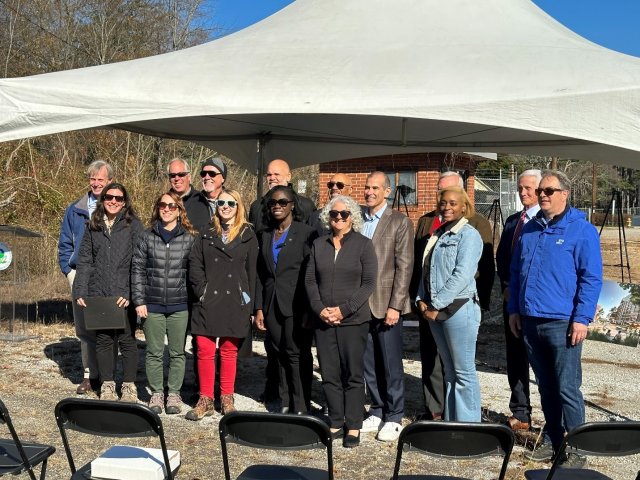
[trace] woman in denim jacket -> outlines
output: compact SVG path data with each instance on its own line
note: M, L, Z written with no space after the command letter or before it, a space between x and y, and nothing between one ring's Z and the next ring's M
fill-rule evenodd
M416 303L423 317L429 324L443 362L446 390L444 419L450 421L481 421L480 387L475 367L475 353L477 336L481 315L477 299L475 276L484 243L479 234L466 220L474 215L474 209L465 191L459 187L447 187L438 193L438 209L444 224L435 231L426 246L422 261L423 266L420 286Z

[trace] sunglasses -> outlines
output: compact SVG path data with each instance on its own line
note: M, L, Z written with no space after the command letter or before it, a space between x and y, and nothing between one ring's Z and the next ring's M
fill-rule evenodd
M272 208L276 206L277 205L283 208L286 207L289 203L293 203L293 201L292 200L282 199L274 200L276 199L272 199L267 202L267 206L268 208Z
M346 184L342 182L338 182L329 181L327 184L328 189L332 189L335 187L336 187L340 190L344 189L344 187L349 186L350 186L350 184Z
M546 188L537 188L535 191L538 196L542 193L543 193L548 197L552 196L555 192L559 192L564 190L560 188L556 188L548 187Z
M226 205L230 207L230 208L234 208L237 206L237 202L233 200L218 200L217 199L216 204L218 208L222 208Z
M211 177L209 178L214 178L219 175L223 175L219 172L216 172L208 170L206 171L204 170L200 172L200 174L201 178L205 178L207 176Z
M329 212L329 216L333 219L338 219L339 216L342 220L346 220L351 214L351 212L347 210L338 211L336 210L330 210Z
M171 179L178 177L183 178L187 176L191 172L178 172L174 173L169 173L168 176Z
M158 205L159 210L163 210L168 208L171 211L175 211L178 207L179 206L175 203L173 203L159 202Z
M124 202L125 198L125 197L121 195L117 195L105 194L104 199L104 201L110 201L115 200L118 202Z

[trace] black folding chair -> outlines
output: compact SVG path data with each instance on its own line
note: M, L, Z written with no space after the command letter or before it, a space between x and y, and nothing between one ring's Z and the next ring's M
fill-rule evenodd
M159 416L144 405L126 402L94 400L88 399L68 398L60 401L55 408L55 417L62 439L72 475L71 479L91 479L91 461L77 470L70 447L66 430L72 430L87 434L108 437L158 437L164 460L163 464L166 480L173 480L180 466L171 471L162 423Z
M227 443L234 443L252 448L278 450L299 450L321 448L326 449L328 461L327 470L323 470L315 468L283 465L252 465L245 469L237 478L249 480L268 479L294 479L305 480L326 479L333 480L332 438L329 428L321 419L308 415L296 415L254 412L234 412L224 416L220 421L219 428L225 476L226 480L231 480L227 447Z
M577 479L612 480L609 476L588 468L580 469L558 468L566 453L581 454L587 456L626 456L640 453L640 421L626 421L624 422L600 422L586 423L577 427L566 435L564 440L554 458L551 469L541 469L529 470L525 472L525 478L529 480L556 479ZM640 469L635 479L640 480Z
M8 411L4 403L0 399L0 424L5 424L10 432L11 439L0 439L0 477L7 475L18 475L26 471L32 480L37 480L33 468L42 462L40 479L45 480L47 463L49 457L55 452L55 448L52 446L33 443L26 443L21 441L18 436L12 422Z
M399 436L393 479L417 479L432 480L452 478L461 479L461 477L456 477L437 475L422 475L398 476L403 452L414 450L427 455L452 459L471 459L495 455L504 456L498 480L504 479L508 463L514 444L514 435L510 428L504 425L481 423L472 423L429 421L417 421L405 427Z

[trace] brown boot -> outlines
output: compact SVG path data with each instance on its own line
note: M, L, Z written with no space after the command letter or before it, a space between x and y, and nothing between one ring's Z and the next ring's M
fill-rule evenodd
M195 407L186 414L185 417L186 419L196 421L200 420L204 417L213 415L214 411L213 403L213 399L202 395L200 395L199 399Z
M220 399L221 407L221 413L224 415L237 411L234 405L234 394L227 394L225 395L221 395Z

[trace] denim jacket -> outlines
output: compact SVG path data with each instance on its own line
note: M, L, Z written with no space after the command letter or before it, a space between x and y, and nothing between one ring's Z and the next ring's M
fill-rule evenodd
M416 301L422 299L434 308L440 310L448 306L457 298L474 298L476 294L475 275L482 252L483 242L478 231L462 220L450 230L442 234L435 244L432 250L431 267L429 274L430 284L430 299L424 299L425 293L423 280L421 280ZM423 273L422 278L426 278Z

